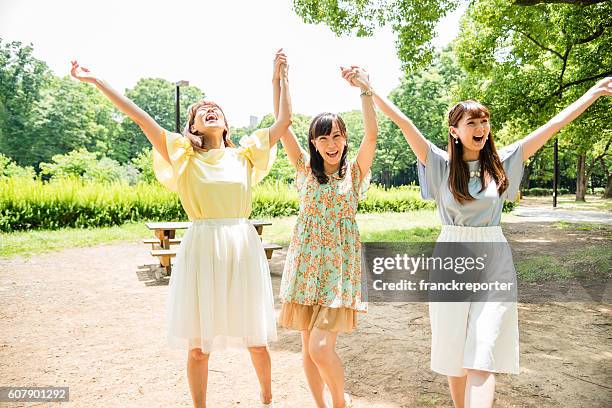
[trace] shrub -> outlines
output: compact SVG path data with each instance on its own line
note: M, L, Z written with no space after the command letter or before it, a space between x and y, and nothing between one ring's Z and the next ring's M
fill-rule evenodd
M16 164L13 160L6 156L0 153L0 178L8 178L13 177L20 178L33 179L35 176L35 172L33 167L22 167Z
M124 181L106 182L93 182L72 177L54 178L47 182L29 179L0 177L0 231L8 232L17 230L36 229L56 229L64 227L84 228L120 225L124 223L149 220L172 221L187 220L177 195L166 189L158 183L139 183L133 186ZM358 211L363 213L374 212L401 212L435 208L435 202L422 200L417 186L405 186L386 189L372 184L365 199L360 201ZM267 181L256 186L253 191L252 218L288 216L297 214L299 210L299 201L297 192L293 185L272 181ZM514 203L505 202L504 211L513 209Z

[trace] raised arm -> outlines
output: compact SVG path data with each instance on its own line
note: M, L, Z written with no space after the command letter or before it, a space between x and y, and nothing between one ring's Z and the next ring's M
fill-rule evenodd
M105 81L92 74L89 69L80 66L77 61L72 61L71 75L80 81L94 84L119 110L125 114L137 124L154 147L166 161L170 162L165 141L165 130L154 121L149 114L140 108L133 102L129 99L115 90Z
M341 67L342 75L352 86L360 87L361 91L362 112L364 127L364 135L357 154L356 160L359 167L362 180L370 169L375 155L377 137L378 133L378 129L375 110L374 106L372 88L370 84L369 77L365 70L357 66L353 66L349 69Z
M406 140L420 162L426 164L428 148L428 144L426 139L408 117L392 102L384 96L377 93L376 90L372 90L374 101L380 110L392 121L399 127Z
M579 116L601 96L612 95L612 77L607 77L598 82L583 95L573 103L561 111L544 125L540 127L531 133L522 140L523 150L523 160L526 160L534 154L556 133Z
M287 58L281 48L276 54L274 64L272 84L273 84L273 106L275 119L278 121L283 112L283 105L286 104L285 108L289 113L289 118L291 115L291 105L288 82L288 69ZM300 147L297 138L288 124L287 128L280 135L276 134L273 136L279 136L290 163L295 167L297 163L298 158L303 154ZM272 132L270 136L272 143ZM277 137L274 142L278 141Z
M275 106L275 121L270 130L270 146L276 144L281 137L286 133L287 133L291 124L291 114L292 116L291 108L290 95L288 85L288 68L286 62L280 65L280 77L278 82L280 89L278 93L279 95L279 101L278 110Z

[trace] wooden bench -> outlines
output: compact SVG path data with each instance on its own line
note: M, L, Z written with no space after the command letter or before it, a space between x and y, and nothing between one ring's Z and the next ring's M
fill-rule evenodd
M181 239L175 237L176 230L189 228L192 222L148 222L144 224L151 230L154 231L155 238L148 239L144 239L143 243L151 245L151 255L160 259L160 266L170 275L172 266L171 263L171 258L176 256L176 252L171 249L171 245L176 245L181 243ZM270 221L250 220L250 222L262 240L263 226L273 225ZM269 260L274 250L281 247L274 244L263 244L266 250L266 254Z
M145 244L151 244L151 249L153 250L162 248L161 247L161 241L157 238L151 238L149 239L144 239L143 242ZM181 238L170 238L172 239L168 239L169 246L170 245L179 245L181 242Z
M164 268L166 272L166 276L170 275L171 271L171 259L177 255L177 251L173 249L152 249L150 252L151 255L160 259L160 263ZM282 246L272 243L263 243L263 247L267 258L269 261L272 257L274 250L282 249ZM156 276L159 280L162 276L158 276L156 271Z
M272 243L263 243L264 251L265 249L267 259L270 260L272 257L274 249L275 250L282 249L282 246Z

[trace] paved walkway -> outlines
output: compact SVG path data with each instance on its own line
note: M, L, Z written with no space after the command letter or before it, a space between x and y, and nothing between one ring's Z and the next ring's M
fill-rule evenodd
M566 210L541 207L525 206L519 206L511 213L516 216L532 218L535 221L557 221L578 222L601 223L612 225L612 213L601 211L582 211Z

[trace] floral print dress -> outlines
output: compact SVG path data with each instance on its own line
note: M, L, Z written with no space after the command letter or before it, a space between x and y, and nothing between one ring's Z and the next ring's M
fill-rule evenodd
M366 312L367 304L363 299L361 276L361 242L355 217L359 201L369 186L370 173L361 181L360 169L355 160L347 162L345 174L340 178L338 172L331 175L327 184L320 184L311 172L308 156L302 154L297 163L296 185L300 199L300 209L289 247L281 284L281 299L284 304L281 313L281 326L283 313L288 314L288 307L318 306L333 309L345 308L354 311Z

